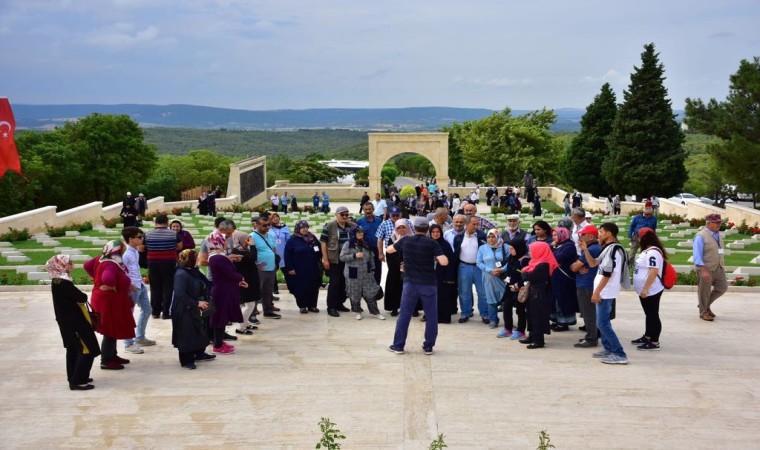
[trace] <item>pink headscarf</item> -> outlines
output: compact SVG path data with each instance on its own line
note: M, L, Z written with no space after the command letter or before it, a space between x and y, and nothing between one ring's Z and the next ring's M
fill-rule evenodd
M557 234L558 242L558 244L563 242L569 239L570 235L570 233L568 229L561 227L557 227L552 230Z
M207 241L208 252L210 256L216 254L223 253L225 245L227 240L225 235L224 235L218 231L214 231L208 236Z
M71 262L70 256L65 254L60 254L52 257L46 262L45 269L52 278L58 278L73 281L69 271L69 269Z
M536 241L538 242L531 243L529 247L531 258L528 265L522 269L522 273L531 272L541 263L549 263L549 274L551 275L558 266L558 264L550 246L546 242Z
M408 219L399 219L394 222L394 230L392 238L394 242L402 237L407 236L414 236L414 231L412 225ZM399 226L406 226L406 232L403 234L399 234L398 229Z

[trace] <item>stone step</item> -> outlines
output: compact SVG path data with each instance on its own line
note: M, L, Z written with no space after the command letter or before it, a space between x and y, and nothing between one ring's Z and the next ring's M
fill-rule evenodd
M19 263L27 262L31 260L29 257L22 255L16 255L12 256L8 256L6 259L10 262L21 262Z
M13 247L13 244L10 242L4 241L0 241L0 248L9 248Z
M27 279L31 281L44 280L50 280L51 278L48 272L28 272L27 275Z
M75 236L79 236L80 234L80 232L75 230L70 230L65 232L65 236L70 237Z
M35 272L39 272L45 269L41 266L28 265L30 266L16 266L15 271L19 274L24 273Z

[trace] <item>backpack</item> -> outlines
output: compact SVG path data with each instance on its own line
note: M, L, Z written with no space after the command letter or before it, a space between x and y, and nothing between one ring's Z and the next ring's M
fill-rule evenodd
M663 254L663 266L662 273L658 277L663 285L664 289L670 289L676 284L677 280L677 273L675 269L670 262L665 259ZM662 253L658 247L652 247L656 250L662 254Z

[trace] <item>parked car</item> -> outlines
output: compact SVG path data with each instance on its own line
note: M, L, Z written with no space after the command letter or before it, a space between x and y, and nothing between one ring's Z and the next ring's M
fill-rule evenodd
M670 198L669 200L685 205L688 201L701 201L698 197L693 194L687 193L680 193Z
M719 201L717 200L711 199L707 197L700 197L699 200L703 203L713 205L719 203ZM725 204L730 204L735 203L733 199L728 198L725 200Z

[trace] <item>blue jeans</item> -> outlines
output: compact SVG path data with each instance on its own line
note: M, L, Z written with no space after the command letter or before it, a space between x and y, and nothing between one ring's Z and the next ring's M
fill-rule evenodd
M481 317L488 317L488 311L485 290L483 284L481 270L476 266L463 263L459 263L458 282L460 303L461 317L473 317L473 298L472 287L474 283L478 298L478 311Z
M403 350L407 339L408 329L411 320L412 314L415 310L418 300L422 304L425 316L428 320L425 323L425 340L423 346L426 348L433 348L436 342L438 332L437 291L437 285L425 285L405 282L403 285L403 290L400 309L395 331L393 343L394 348Z
M601 335L601 341L604 349L614 354L622 357L626 357L626 354L617 336L612 327L610 316L615 299L602 299L601 302L596 304L596 319L597 327Z
M498 305L496 304L489 304L487 305L488 309L488 318L490 319L491 323L498 325L499 324L498 311Z
M131 292L131 296L134 303L140 307L140 314L136 322L137 323L135 335L135 339L126 339L124 342L126 346L132 345L135 340L145 339L145 332L148 321L152 313L152 308L149 300L147 287L143 284L142 284L141 288Z

